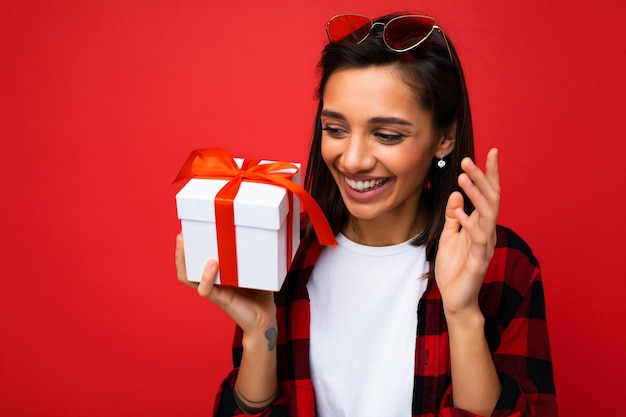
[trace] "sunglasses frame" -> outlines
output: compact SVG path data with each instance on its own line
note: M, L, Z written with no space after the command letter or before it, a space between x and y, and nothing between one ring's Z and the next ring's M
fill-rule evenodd
M358 14L341 14L333 16L326 24L325 27L328 38L331 43L335 43L340 40L334 41L330 32L330 26L334 20L344 17L358 17L363 18L369 21L370 27L364 37L354 43L359 44L368 38L373 28L377 25L383 25L382 39L386 46L391 50L398 53L406 52L422 44L436 30L442 35L451 61L454 62L451 50L446 36L443 30L436 24L436 20L430 16L409 14L397 16L385 23L381 22L375 22L370 18L366 16ZM426 19L432 21L432 26L429 32L420 40L416 43L406 48L398 49L393 47L388 44L385 34L390 24L399 20L405 19L412 18ZM344 39L354 34L355 31L353 31L340 39Z

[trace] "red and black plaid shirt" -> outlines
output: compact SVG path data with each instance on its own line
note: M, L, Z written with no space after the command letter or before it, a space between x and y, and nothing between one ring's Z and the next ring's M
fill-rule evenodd
M479 296L479 302L485 318L485 333L502 385L502 393L492 416L529 416L552 417L557 415L549 341L545 317L544 296L539 265L526 243L511 230L498 226L496 249ZM315 417L315 401L309 363L310 307L306 285L321 251L320 245L316 243L305 252L299 251L281 291L276 295L277 315L279 329L278 350L278 374L280 394L275 403L257 416L272 417L284 416L297 417ZM418 306L418 326L416 336L415 369L412 415L416 417L468 417L476 415L453 407L447 327L439 290L434 280L430 280ZM241 356L241 331L237 328L233 351L235 369L225 380L216 399L214 416L243 415L234 402L232 390Z

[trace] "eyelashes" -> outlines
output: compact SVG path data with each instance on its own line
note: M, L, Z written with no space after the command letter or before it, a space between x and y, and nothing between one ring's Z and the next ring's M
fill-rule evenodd
M407 136L403 134L393 133L388 133L376 131L372 132L372 134L380 143L387 144L393 144L398 143L405 139ZM321 131L325 131L329 136L333 138L340 139L345 138L349 133L348 131L338 127L330 126L323 126Z
M373 134L378 138L378 140L384 143L397 143L403 140L406 136L402 134L396 134L378 133Z
M333 136L342 134L346 134L347 132L341 129L333 127L327 126L326 127L322 127L322 131L326 131L329 135Z

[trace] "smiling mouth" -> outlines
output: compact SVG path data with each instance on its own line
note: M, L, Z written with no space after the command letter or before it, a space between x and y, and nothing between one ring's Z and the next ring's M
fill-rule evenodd
M389 179L388 177L362 181L356 181L347 177L345 177L346 184L355 191L360 192L365 192L373 190L379 188L386 183Z

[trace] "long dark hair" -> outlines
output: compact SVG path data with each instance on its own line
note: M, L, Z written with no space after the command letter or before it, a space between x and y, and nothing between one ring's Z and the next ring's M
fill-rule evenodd
M434 132L437 137L447 132L456 125L455 149L446 157L446 165L444 169L437 167L437 159L434 159L428 173L422 198L428 210L428 219L424 230L412 243L416 245L426 245L427 260L435 261L439 240L445 220L445 208L450 193L459 189L457 179L462 171L460 167L461 160L467 156L474 158L473 130L468 95L462 70L458 56L451 42L447 39L448 48L443 34L436 30L420 45L404 53L398 53L389 49L382 40L382 25L376 25L368 37L360 44L343 41L327 44L323 50L318 66L320 81L316 92L319 103L314 125L312 142L306 172L305 187L321 206L335 234L343 230L349 220L349 215L337 186L321 155L322 128L319 116L324 105L322 100L327 81L332 74L343 69L393 65L400 69L404 80L413 90L420 105L432 114ZM307 247L315 238L314 231L309 227L302 243ZM399 14L391 14L374 21L385 23ZM465 210L469 213L472 209L471 203L465 198Z

